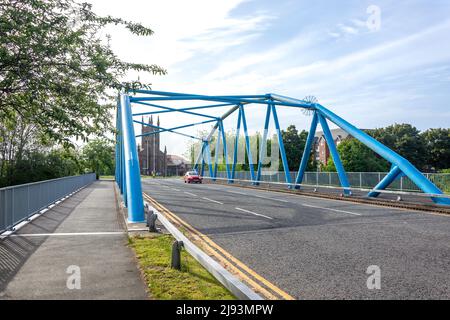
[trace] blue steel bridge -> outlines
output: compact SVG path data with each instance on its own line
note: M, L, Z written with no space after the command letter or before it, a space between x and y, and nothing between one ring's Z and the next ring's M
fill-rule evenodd
M437 205L450 205L450 199L407 160L370 136L312 99L301 100L275 94L214 96L143 90L134 90L133 95L121 94L117 105L116 168L116 179L129 213L130 222L144 221L142 189L136 143L136 138L142 135L135 135L134 123L152 127L157 130L143 135L166 132L181 135L201 141L202 147L196 158L194 168L200 171L203 176L207 169L212 182L217 181L219 154L223 154L226 170L226 179L228 183L233 183L235 179L239 133L242 127L244 134L246 154L248 159L251 184L255 186L260 185L262 166L264 160L269 122L273 120L277 134L279 149L284 172L286 188L300 189L310 155L314 136L319 123L321 127L336 168L343 194L350 197L352 192L347 175L340 159L339 153L334 143L329 127L329 121L345 131L392 164L390 172L366 195L375 198L394 181L401 176L407 177ZM312 114L310 127L304 151L298 155L301 160L295 179L291 178L277 113L284 108L298 108ZM265 122L260 125L264 132L257 165L253 166L253 157L247 127L246 108L250 105L257 105L266 110ZM162 127L137 120L138 116L168 113L172 112L197 116L201 121L170 128ZM235 127L236 133L233 152L227 148L225 119L234 113L238 113L238 119ZM215 124L207 137L198 137L184 133L179 130L208 123ZM160 104L169 102L178 105L185 101L198 102L199 106L177 108ZM203 111L225 107L229 107L227 112L214 116ZM137 113L133 112L133 105L146 106L150 111ZM215 136L215 161L211 159L212 141Z

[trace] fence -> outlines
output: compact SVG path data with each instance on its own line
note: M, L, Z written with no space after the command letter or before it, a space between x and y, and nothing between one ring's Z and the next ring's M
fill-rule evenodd
M96 179L95 173L77 176L73 176L20 185L3 188L0 189L0 233L12 228L15 225L27 219L50 205L58 200L91 183Z
M347 176L351 187L356 188L373 189L387 174L387 172L347 172ZM331 186L340 187L340 182L337 172L305 172L303 179L302 184L314 186ZM444 192L450 193L450 174L438 173L424 173L424 176L432 182ZM386 190L416 192L422 192L408 177L403 176L392 183ZM270 174L266 173L261 175L261 181L268 182L285 182L285 172L275 172ZM236 171L234 178L237 180L251 180L250 172L246 171ZM226 171L220 171L216 174L218 178L227 178ZM291 180L294 184L297 172L290 172ZM205 176L208 176L209 172L205 169Z

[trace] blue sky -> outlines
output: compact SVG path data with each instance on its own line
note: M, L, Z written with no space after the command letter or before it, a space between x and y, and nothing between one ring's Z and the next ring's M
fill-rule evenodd
M298 98L313 95L325 106L357 126L363 128L374 128L396 123L410 123L422 130L432 127L449 127L450 119L450 0L418 1L350 1L291 1L287 0L269 1L214 0L186 1L148 1L140 0L116 1L92 0L94 11L103 14L111 14L143 23L154 29L155 35L147 39L131 36L125 31L114 27L104 31L112 35L112 46L121 58L133 62L156 63L166 68L170 74L162 77L140 75L141 79L153 83L153 89L204 94L252 94L273 92ZM296 124L299 129L307 129L309 119L297 110L279 111L281 125ZM183 154L185 139L165 133L161 138L163 144L167 144L169 153ZM255 106L247 116L251 131L261 130L264 110ZM372 4L380 9L380 27L377 31L366 26L371 14L366 11ZM161 122L169 126L186 123L194 119L177 116L163 116ZM231 118L226 126L231 128L235 119ZM183 132L196 134L196 128Z

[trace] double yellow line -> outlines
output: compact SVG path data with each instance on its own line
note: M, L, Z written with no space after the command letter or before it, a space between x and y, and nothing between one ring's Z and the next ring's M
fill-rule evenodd
M185 234L211 256L215 258L228 270L252 287L256 291L268 299L273 300L285 299L288 300L294 300L294 298L260 275L258 274L213 241L207 236L199 231L170 211L147 194L143 193L145 199L153 206L175 224L185 229L187 234Z

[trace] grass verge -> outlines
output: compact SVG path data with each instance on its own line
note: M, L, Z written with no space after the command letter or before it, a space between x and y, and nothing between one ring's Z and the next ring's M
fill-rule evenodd
M135 252L149 289L151 298L162 300L228 300L236 298L224 287L205 269L191 256L184 249L181 253L182 269L180 270L171 269L171 249L174 238L169 235L152 235L144 237L129 237L129 243Z

